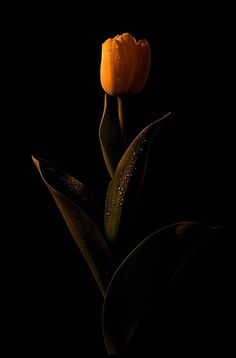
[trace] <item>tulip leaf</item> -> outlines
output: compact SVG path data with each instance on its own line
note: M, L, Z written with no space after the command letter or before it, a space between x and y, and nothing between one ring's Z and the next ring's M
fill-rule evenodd
M217 232L218 228L191 222L181 222L172 224L155 232L148 237L129 254L117 269L112 278L105 297L103 311L103 328L104 340L108 353L124 353L128 348L135 333L148 311L147 311L151 304L154 304L154 310L162 310L161 303L161 298L164 292L192 258L210 239L214 239ZM145 327L147 332L150 327Z
M107 237L111 242L115 242L117 238L123 234L123 230L127 225L130 215L133 211L135 205L145 176L149 153L152 142L158 132L167 119L171 117L169 112L168 114L150 124L141 131L129 146L122 157L118 165L115 173L109 185L107 193L105 208L105 229Z
M56 203L72 235L91 271L103 295L109 282L110 277L114 270L112 258L104 238L100 231L92 219L100 220L101 214L100 208L94 200L86 187L76 179L64 172L56 166L48 161L32 157L35 164L43 180Z
M125 149L121 131L119 124L118 111L118 99L112 97L105 94L104 97L104 109L99 129L99 135L100 143L105 163L108 171L111 177L113 177L118 163L123 154Z

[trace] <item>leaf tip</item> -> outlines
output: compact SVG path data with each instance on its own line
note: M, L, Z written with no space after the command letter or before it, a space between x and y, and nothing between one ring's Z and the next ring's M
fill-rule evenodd
M38 158L37 160L34 155L31 155L32 160L38 170L40 170L40 166Z

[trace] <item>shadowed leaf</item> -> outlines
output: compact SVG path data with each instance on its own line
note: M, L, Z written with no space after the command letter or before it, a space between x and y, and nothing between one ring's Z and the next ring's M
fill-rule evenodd
M42 176L46 183L53 187L57 191L61 193L71 200L88 214L88 215L96 224L103 231L103 211L102 209L86 186L78 180L72 176L65 172L60 168L54 164L48 161L42 159L38 159ZM39 169L36 163L37 159L33 158L33 160L38 170Z
M50 162L32 157L33 161L49 191L52 195L71 233L82 254L91 270L98 285L103 295L108 284L111 276L114 270L112 259L104 238L99 230L91 218L95 218L99 222L101 218L101 211L97 203L96 204L88 190L84 185L74 178L70 176L51 163Z
M161 303L158 299L166 288L171 285L180 272L193 256L209 239L214 237L218 230L208 226L196 223L187 222L173 224L161 229L151 235L140 244L133 250L117 269L108 288L104 303L103 316L103 320L104 340L108 353L120 353L125 352L128 347L134 333L149 307L154 301L155 309L162 310ZM146 327L148 331L151 327Z
M133 211L138 198L139 192L142 186L148 160L148 156L152 142L161 127L170 116L170 112L167 115L153 122L143 129L128 147L120 161L108 188L105 207L105 229L108 239L113 242L123 233L123 229L127 226L130 215Z
M119 125L118 112L118 106L117 99L109 96L105 93L104 100L104 109L100 125L99 132L99 137L103 155L106 166L109 173L112 178L114 174L117 166L117 165L125 150L123 141Z

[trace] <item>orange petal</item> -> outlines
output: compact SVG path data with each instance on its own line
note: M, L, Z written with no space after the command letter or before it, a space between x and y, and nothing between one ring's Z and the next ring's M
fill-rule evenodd
M133 94L137 94L138 93L142 90L145 85L150 71L151 59L151 50L148 41L144 40L139 40L137 44L138 53L138 57L137 64L136 72L133 83L132 84L132 89L131 93Z

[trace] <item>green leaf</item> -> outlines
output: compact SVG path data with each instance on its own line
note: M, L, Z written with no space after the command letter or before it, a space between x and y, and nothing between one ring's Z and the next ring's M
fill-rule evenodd
M123 229L128 226L128 222L137 201L139 192L142 186L146 170L150 148L153 140L165 121L170 118L170 112L167 115L153 122L143 129L128 147L120 161L108 188L105 207L105 229L108 239L113 242L120 236L123 236Z
M101 210L98 205L94 200L86 187L76 179L67 174L50 162L32 157L33 161L49 191L52 195L71 233L74 239L87 263L103 295L104 295L111 276L114 271L114 267L110 253L104 238L92 219L91 218L95 219L99 222L101 219Z
M217 228L192 222L179 222L163 228L155 232L147 238L133 250L121 264L116 271L111 280L105 298L103 312L103 326L104 340L108 353L122 353L126 351L136 329L141 322L153 298L154 293L159 292L159 297L169 284L170 285L193 256L206 242L216 234ZM156 301L156 309L162 309Z
M114 175L117 165L125 150L124 143L121 132L119 124L118 111L118 102L117 104L118 99L112 97L105 94L104 99L104 109L100 125L99 131L99 135L100 143L105 163L108 171L111 177Z

